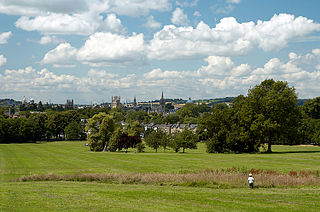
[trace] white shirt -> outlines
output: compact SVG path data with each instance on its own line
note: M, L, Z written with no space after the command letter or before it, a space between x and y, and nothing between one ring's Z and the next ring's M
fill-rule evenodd
M253 183L254 179L253 177L249 177L248 180L249 183Z

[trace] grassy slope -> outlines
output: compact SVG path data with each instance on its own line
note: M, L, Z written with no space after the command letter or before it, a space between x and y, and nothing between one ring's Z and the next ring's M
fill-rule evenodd
M291 170L319 170L320 164L320 147L306 146L274 146L274 154L209 154L205 153L205 148L202 143L197 150L189 150L186 154L160 151L158 154L148 148L146 153L133 153L133 151L126 154L122 152L110 153L98 153L90 152L83 142L52 142L54 143L31 144L0 144L0 182L16 178L22 175L39 174L47 174L51 173L56 174L89 173L95 173L114 172L118 173L129 172L141 172L139 173L154 172L171 173L185 171L209 169L218 169L236 167L246 169L255 169L274 170L287 173Z
M295 189L258 189L250 190L246 188L240 189L214 189L204 188L153 186L149 185L121 185L94 183L64 182L26 182L24 183L0 183L1 188L0 193L0 211L218 211L271 211L317 211L320 207L320 189L305 188Z
M246 169L270 169L285 172L292 170L319 170L320 164L320 147L275 146L273 150L277 153L271 154L207 154L203 145L197 150L189 150L186 154L167 152L155 153L148 148L146 153L92 153L84 146L84 142L58 142L54 143L32 144L20 144L0 145L0 211L104 211L108 210L117 211L209 211L217 210L241 211L264 211L268 210L281 211L317 211L320 206L320 187L281 188L259 189L250 190L246 188L218 189L191 187L143 185L132 185L79 182L7 182L22 175L51 173L56 174L117 172L155 172L170 173L182 171L201 170L206 168L215 169L235 167Z

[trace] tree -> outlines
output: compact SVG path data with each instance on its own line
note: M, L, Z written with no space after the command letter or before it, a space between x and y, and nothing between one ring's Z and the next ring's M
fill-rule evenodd
M130 136L135 136L140 137L141 133L143 132L143 128L139 123L138 121L134 121L134 122L128 124L125 129L125 133L129 135Z
M176 114L169 114L165 116L164 115L163 121L166 123L174 124L178 123L180 119L178 115Z
M197 142L199 139L197 135L195 134L190 130L186 128L184 128L184 130L180 133L177 134L171 141L171 146L177 153L181 147L183 151L184 154L186 148L187 149L197 149Z
M269 144L267 152L271 152L271 146L276 143L283 144L291 144L297 135L298 133L297 128L299 121L300 115L297 103L297 96L294 88L289 87L287 82L278 81L276 82L272 79L264 81L260 84L249 90L246 100L246 104L248 104L247 113L252 115L251 118L251 125L250 129L253 133L255 138L260 144L265 143Z
M88 133L88 137L89 145L91 151L107 151L108 145L109 145L109 141L115 129L115 124L113 118L114 117L103 112L100 113L95 115L90 119L88 121L86 128L85 128Z
M316 119L320 119L320 97L316 97L315 99L309 100L303 104L302 108L304 113L308 115L311 118Z
M20 123L22 124L20 130L21 136L27 141L31 141L36 142L34 141L39 141L43 140L47 138L47 130L46 125L48 118L49 117L45 114L39 113L32 113L24 122Z
M207 151L207 152L211 153L218 152L227 152L231 151L226 142L227 138L228 135L231 129L230 123L230 112L229 110L219 109L215 109L212 113L202 117L201 118L199 122L198 130L198 134L201 139L206 141Z
M158 129L157 131L153 130L151 132L147 132L149 133L145 136L145 143L151 148L155 149L156 153L157 151L157 150L161 145L161 141L162 133L163 133L162 131Z
M86 135L83 131L83 127L82 127L81 123L79 123L75 121L72 121L65 127L64 132L66 136L66 140L81 140L85 139Z

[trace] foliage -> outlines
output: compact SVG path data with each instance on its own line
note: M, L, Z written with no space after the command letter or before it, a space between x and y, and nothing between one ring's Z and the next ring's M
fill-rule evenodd
M161 146L165 147L163 148L165 149L168 144L168 140L167 136L164 132L159 129L157 130L152 130L147 133L144 140L147 146L154 149L157 153L158 148Z
M308 116L313 119L320 119L320 97L317 97L304 103L302 107L303 112Z
M264 81L248 91L248 97L240 96L235 99L231 108L214 108L212 114L204 116L200 121L199 128L199 132L202 138L207 138L207 152L255 152L259 150L259 146L268 142L268 152L271 152L271 144L295 144L300 141L297 139L300 115L300 111L296 104L297 98L294 88L290 88L286 82L279 81L275 82L273 79Z
M126 122L131 122L138 121L140 123L144 122L148 122L148 116L146 112L142 111L129 110L128 112L127 110L126 117Z
M115 152L116 150L121 151L122 149L135 148L136 148L137 145L141 143L141 138L138 136L130 136L123 131L119 126L112 135L110 139L110 142L108 150L112 152Z
M65 128L64 131L66 136L66 140L84 140L86 138L86 134L84 132L84 126L80 123L75 121L71 121Z
M182 132L175 135L174 135L173 139L170 140L170 147L174 149L176 153L177 152L178 152L181 147L184 154L185 150L186 149L196 149L197 147L197 143L199 139L199 137L190 130L186 128L182 130Z
M144 144L144 143L141 142L136 145L137 152L144 152L145 148L146 148Z
M100 113L95 115L90 119L88 121L86 128L85 128L88 133L88 137L89 145L91 151L102 151L102 150L106 151L108 147L109 143L108 143L115 129L115 124L112 116L102 112Z

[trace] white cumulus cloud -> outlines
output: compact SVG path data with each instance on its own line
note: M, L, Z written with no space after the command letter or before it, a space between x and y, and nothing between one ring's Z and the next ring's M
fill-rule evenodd
M55 36L52 36L46 35L42 37L41 38L39 42L39 43L43 45L49 44L53 43L51 44L55 44L59 43L64 42L64 40L59 38Z
M174 25L181 26L186 26L190 23L189 22L187 14L185 14L183 10L179 8L175 8L177 9L174 12L173 10L171 21Z
M0 34L0 46L2 44L6 44L7 43L9 38L12 36L12 32L10 31L8 32L4 32Z
M5 65L7 61L7 59L3 56L5 55L0 55L0 67Z
M152 15L148 17L147 20L146 24L143 26L145 26L152 29L156 29L161 28L162 24L161 26L161 23L157 22Z
M120 19L119 20L115 14L108 14L103 23L101 27L101 31L105 32L109 32L121 34L125 31Z
M61 43L54 49L48 52L44 57L41 62L43 64L52 64L56 67L73 67L74 60L76 59L77 49L73 47L68 43Z
M92 35L90 37L85 43L84 46L79 49L77 56L78 60L84 63L94 66L124 65L133 64L140 64L143 62L145 53L145 45L144 41L143 34L134 34L131 36L127 37L110 33L104 33L100 32Z
M236 19L232 17L224 18L213 28L201 21L196 28L190 27L178 27L171 25L164 26L162 30L154 34L154 38L150 41L149 50L149 58L153 59L164 60L194 58L212 55L229 56L246 54L255 48L260 48L265 51L278 50L285 47L291 41L296 38L302 37L320 30L320 24L301 16L297 17L287 14L274 15L269 21L258 21L257 23L251 22L238 23Z

